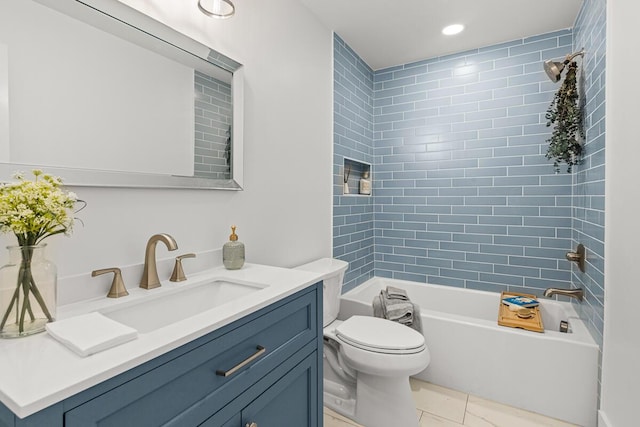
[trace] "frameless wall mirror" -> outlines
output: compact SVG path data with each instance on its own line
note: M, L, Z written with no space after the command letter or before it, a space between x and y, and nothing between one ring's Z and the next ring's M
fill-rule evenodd
M15 171L40 168L63 177L67 184L99 186L226 189L242 189L243 71L241 64L117 1L111 0L13 0L0 2L0 179L8 179Z

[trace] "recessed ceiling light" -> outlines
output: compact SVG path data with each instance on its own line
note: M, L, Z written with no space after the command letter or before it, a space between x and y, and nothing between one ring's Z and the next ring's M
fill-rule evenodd
M454 35L459 33L463 31L464 29L464 25L460 24L453 24L443 28L442 33L445 35Z

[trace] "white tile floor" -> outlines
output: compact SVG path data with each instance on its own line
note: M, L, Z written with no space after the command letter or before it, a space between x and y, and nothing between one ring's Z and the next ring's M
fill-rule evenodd
M471 395L417 380L411 379L411 385L417 412L421 427L544 427L576 427L571 424L487 400ZM363 427L325 407L324 412L324 427ZM392 427L404 427L402 426L388 426Z

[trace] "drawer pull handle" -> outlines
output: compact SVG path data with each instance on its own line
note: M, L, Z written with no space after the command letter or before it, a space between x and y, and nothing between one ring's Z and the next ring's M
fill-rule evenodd
M256 349L257 351L252 355L229 370L227 371L217 370L215 375L227 377L233 375L237 371L253 361L263 355L267 351L263 346L257 345ZM257 427L257 423L256 426Z
M248 423L247 422L246 427L258 427L258 424L254 422L250 423Z

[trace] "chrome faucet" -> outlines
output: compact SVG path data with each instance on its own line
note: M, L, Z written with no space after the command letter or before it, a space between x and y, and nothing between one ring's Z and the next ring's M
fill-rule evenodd
M582 288L574 289L565 289L549 288L544 291L543 295L546 297L550 297L554 295L561 295L570 297L575 298L579 301L583 301L584 292Z
M178 247L176 241L172 236L162 233L164 234L155 234L149 239L146 246L144 270L140 283L140 287L146 289L152 289L160 286L160 281L158 276L156 260L156 246L158 241L162 241L170 251L176 250Z

